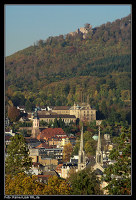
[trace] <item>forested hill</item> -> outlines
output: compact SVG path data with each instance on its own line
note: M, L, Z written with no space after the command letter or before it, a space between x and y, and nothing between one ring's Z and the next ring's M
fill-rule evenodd
M46 40L40 40L36 44L18 52L6 58L6 81L7 85L16 84L17 86L21 83L23 84L27 82L28 84L36 80L41 80L50 79L50 81L54 81L63 77L71 77L89 75L94 75L107 74L110 72L116 71L120 72L125 71L127 72L130 71L130 55L131 47L130 49L131 27L131 17L130 15L124 18L118 19L112 23L109 22L98 27L92 28L88 33L84 40L82 34L78 33L73 36L69 34L54 37L50 37Z
M122 119L126 119L129 111L129 105L131 94L130 95L131 77L131 15L124 18L118 19L112 23L108 22L100 26L89 29L85 35L81 32L75 30L74 34L61 35L54 37L50 37L45 40L40 40L33 45L10 56L6 57L5 62L6 101L6 105L12 102L15 105L24 105L29 108L35 105L73 105L73 102L80 102L88 99L91 105L95 106L98 111L99 109L106 118L109 113L110 115L112 107L117 112L122 113Z

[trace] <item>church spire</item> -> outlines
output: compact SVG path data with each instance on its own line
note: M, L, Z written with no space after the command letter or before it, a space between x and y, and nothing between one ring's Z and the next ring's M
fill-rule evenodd
M103 157L101 148L101 144L100 131L100 124L99 127L98 132L99 130L98 136L98 140L96 152L96 163L103 164Z
M39 119L37 111L34 113L33 122L32 135L33 138L36 138L40 131L39 128Z
M98 137L97 150L97 151L101 151L101 144L100 131L100 127L99 125L98 132L99 130Z
M84 150L83 149L83 125L82 127L81 133L80 144L79 154L78 163L78 171L84 169L86 167L85 154Z
M80 151L83 151L83 125L82 127L81 133L80 146Z

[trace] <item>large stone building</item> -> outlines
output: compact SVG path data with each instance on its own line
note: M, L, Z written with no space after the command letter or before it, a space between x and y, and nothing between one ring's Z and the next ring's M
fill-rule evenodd
M80 106L75 104L74 102L74 107L73 105L70 109L70 115L74 115L82 121L86 121L90 122L91 121L96 120L96 110L92 108L91 108L89 104L85 104L85 103L80 105Z
M59 121L59 117L60 118L67 124L71 123L69 122L74 122L78 119L80 119L82 121L86 121L90 122L91 121L96 120L96 109L93 109L89 104L83 103L79 105L76 105L75 102L73 106L56 106L51 108L50 111L38 111L38 116L40 121L42 120L47 122L48 123L52 121L53 123L56 117Z
M55 120L55 119L59 120L61 118L65 123L66 124L70 124L70 122L76 122L76 117L74 115L70 115L58 114L54 115L56 114L52 114L48 115L39 115L40 122L42 120L48 123L56 121Z
M37 111L33 114L32 115L33 124L32 133L32 137L36 138L37 136L40 132L39 126L39 122L43 120L44 121L48 123L52 123L56 120L55 119L59 120L61 118L67 125L71 123L72 122L76 122L78 119L83 122L86 121L90 122L96 120L96 109L93 109L89 104L83 103L79 105L76 105L74 102L74 105L72 107L68 106L58 106L52 107L49 111L47 110L41 111Z

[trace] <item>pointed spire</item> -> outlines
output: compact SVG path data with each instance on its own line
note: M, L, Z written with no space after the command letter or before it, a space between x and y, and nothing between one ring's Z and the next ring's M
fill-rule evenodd
M74 101L74 111L76 109L76 105Z
M81 131L80 146L80 151L83 151L83 125Z
M85 168L86 167L85 154L84 150L83 149L83 125L81 131L80 145L79 153L78 164L78 170L81 170Z
M101 148L101 144L100 131L100 124L99 126L99 130L98 128L99 131L98 136L98 140L96 152L96 163L103 164L103 157Z
M101 144L100 131L100 125L98 130L99 131L98 136L98 137L97 150L100 151L101 151Z

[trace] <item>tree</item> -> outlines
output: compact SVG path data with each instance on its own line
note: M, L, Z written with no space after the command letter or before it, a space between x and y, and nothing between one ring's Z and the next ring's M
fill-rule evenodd
M46 121L42 120L41 119L39 123L41 127L47 126L48 124Z
M26 110L29 111L33 111L34 107L35 107L34 103L33 103L28 100L27 100L25 104Z
M10 175L7 175L5 181L5 194L8 195L69 195L71 191L71 188L67 181L57 177L57 176L50 177L48 181L48 184L41 183L37 180L37 176L34 175L30 176L24 173L18 173L18 174L14 176Z
M85 142L84 146L85 152L88 156L93 155L95 155L96 147L96 142L93 138L92 139L93 135L91 132L87 131L84 133L84 144Z
M76 141L75 147L74 145L73 151L71 155L71 156L78 155L80 147L80 140L78 138Z
M110 159L117 161L115 163L115 164L107 166L109 167L105 169L103 178L108 184L106 188L107 189L108 189L109 194L114 195L130 195L131 193L131 145L130 141L131 137L131 132L130 128L128 129L122 128L122 132L120 136L116 141L117 143L116 148L113 149L110 154Z
M20 129L20 134L24 137L30 137L30 135L28 134L26 129L22 129L21 131Z
M8 195L41 195L43 194L44 184L37 181L37 177L35 175L29 176L27 174L23 173L18 173L17 175L13 176L11 174L6 176L5 183L5 194Z
M43 191L44 195L69 195L71 192L71 188L68 182L67 181L60 178L56 176L52 176L54 177L49 178L47 186L46 184L45 187Z
M71 143L69 143L65 145L63 149L63 160L64 162L68 162L70 159L73 148Z
M102 194L102 191L100 189L100 183L95 174L95 173L88 170L84 170L80 171L76 173L71 174L68 180L69 180L70 183L72 188L71 194L74 195L97 195Z
M15 122L19 119L20 113L20 111L14 106L9 106L8 109L8 116L11 122Z
M16 92L12 97L11 99L14 105L15 106L24 105L26 101L26 100L23 94L18 93Z
M7 156L5 162L5 170L6 174L11 174L16 175L18 173L25 172L23 171L28 171L32 165L32 160L29 156L27 146L24 137L21 135L15 135L15 136L11 138L11 143L8 145L7 150Z
M65 123L60 117L58 121L56 117L53 124L53 128L65 128Z

